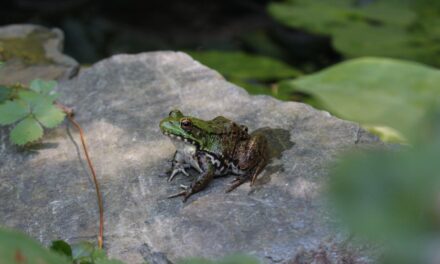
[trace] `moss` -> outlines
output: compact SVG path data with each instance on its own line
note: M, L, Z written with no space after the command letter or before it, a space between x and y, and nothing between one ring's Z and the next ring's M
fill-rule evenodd
M46 31L40 30L35 30L30 33L24 38L10 38L0 39L0 61L7 61L13 59L20 59L23 63L28 64L45 64L54 63L51 59L46 57L45 49L44 48L44 43L49 39L57 37L54 33Z

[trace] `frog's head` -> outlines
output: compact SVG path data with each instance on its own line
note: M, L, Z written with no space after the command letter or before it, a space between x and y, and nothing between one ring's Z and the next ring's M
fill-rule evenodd
M176 110L172 110L167 118L162 119L160 123L160 128L163 134L168 135L171 139L175 139L189 143L196 146L198 148L204 146L205 139L207 135L207 129L208 125L207 122L193 117L183 115L182 111Z

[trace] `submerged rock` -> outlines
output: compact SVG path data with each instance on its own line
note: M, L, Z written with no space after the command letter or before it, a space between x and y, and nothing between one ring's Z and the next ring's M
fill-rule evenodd
M50 30L41 26L31 25L10 25L8 26L0 27L0 61L6 62L0 69L0 84L7 85L18 83L27 84L34 79L38 78L43 79L64 79L72 77L78 70L79 65L76 61L62 53L64 37L63 33L58 29L54 29Z
M132 55L118 55L102 61L83 71L76 78L61 83L57 89L61 95L60 102L75 108L77 121L83 126L104 197L105 215L105 247L111 256L131 263L168 263L192 256L215 258L238 252L254 256L266 263L333 263L340 263L349 256L353 263L371 263L367 253L359 246L351 245L346 233L333 228L338 221L327 210L320 195L322 186L328 175L328 162L345 149L382 144L376 138L365 132L355 123L344 121L304 104L291 102L282 102L267 96L251 96L244 90L226 81L216 72L198 63L185 54L177 52L155 52ZM94 241L98 228L98 212L94 188L81 152L77 130L66 124L50 132L39 147L30 151L21 151L8 143L6 132L0 130L0 200L5 202L0 203L0 224L21 229L45 243L60 238L73 242L86 239ZM217 178L204 190L194 195L185 203L178 199L167 199L168 195L179 191L179 184L189 184L191 178L180 175L170 184L163 175L169 168L174 146L159 130L159 121L176 107L186 114L208 119L221 115L248 126L250 130L260 129L269 137L272 160L260 176L254 188L245 183L230 194L224 192L232 177Z

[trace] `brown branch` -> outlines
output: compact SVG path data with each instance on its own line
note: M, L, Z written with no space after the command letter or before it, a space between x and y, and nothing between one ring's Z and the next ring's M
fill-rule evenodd
M83 148L88 165L92 174L96 192L97 196L99 211L99 227L98 244L98 248L102 249L103 243L104 216L103 215L103 205L101 195L97 178L95 170L89 155L88 150L85 139L84 133L81 127L78 122L74 118L74 114L72 109L65 106L57 102L56 101L56 105L65 112L67 117L72 124L76 127L80 134L80 137Z

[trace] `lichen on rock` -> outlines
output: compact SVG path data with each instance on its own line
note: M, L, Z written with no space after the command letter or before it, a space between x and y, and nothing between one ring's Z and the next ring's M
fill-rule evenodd
M76 61L62 53L64 35L59 29L48 29L41 26L29 25L11 25L9 26L0 27L0 61L5 62L0 69L0 85L11 85L17 83L27 84L32 80L37 78L44 79L57 79L57 80L69 78L76 74L79 66Z

